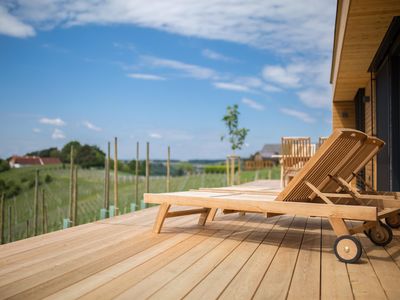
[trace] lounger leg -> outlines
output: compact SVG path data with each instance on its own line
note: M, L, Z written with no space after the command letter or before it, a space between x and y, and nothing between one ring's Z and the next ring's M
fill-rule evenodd
M209 213L207 219L207 221L214 221L214 219L218 209L216 208L212 208Z
M167 214L170 207L170 205L166 203L162 203L160 206L159 211L157 216L156 221L153 228L153 232L158 234L159 232L160 234L161 229Z
M201 213L199 218L198 225L205 225L206 222L211 210L210 208L207 208L205 212Z
M343 219L339 218L332 217L328 217L329 221L335 233L338 237L345 235L349 235L350 233L348 228L346 224Z

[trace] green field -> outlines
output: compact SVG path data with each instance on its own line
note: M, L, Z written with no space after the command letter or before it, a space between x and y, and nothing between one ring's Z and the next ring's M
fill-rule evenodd
M34 194L34 188L28 185L33 181L36 168L15 169L0 173L0 178L7 182L11 180L22 187L22 191L16 196L5 200L5 240L8 241L8 207L12 206L12 241L27 238L27 225L29 221L29 236L33 236ZM68 218L69 196L69 170L58 167L40 167L40 189L45 190L46 201L48 212L48 232L62 229L63 218ZM80 169L78 177L78 223L82 224L99 219L104 197L104 170L90 170ZM226 185L226 174L206 174L202 173L175 177L170 178L170 191L181 191L203 187L217 187ZM119 212L124 213L130 212L131 203L135 203L135 176L127 173L119 173ZM278 179L280 174L279 167L269 170L241 172L241 183L259 179ZM151 176L150 181L150 192L166 192L166 176ZM141 200L145 186L144 177L139 178L139 195ZM113 177L110 173L110 203L113 203ZM42 210L40 204L39 215L39 225L38 232L42 233ZM51 183L45 183L44 179L47 174L52 177ZM136 210L143 207L143 202L139 200Z

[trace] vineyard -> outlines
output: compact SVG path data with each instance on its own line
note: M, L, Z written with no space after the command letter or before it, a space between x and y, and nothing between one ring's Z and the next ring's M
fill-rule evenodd
M19 194L5 200L5 214L4 227L5 241L8 241L9 232L8 227L9 219L8 212L11 205L11 240L16 241L33 235L34 204L34 189L28 182L34 178L36 168L22 168L0 173L0 180L17 183L26 183ZM69 170L61 167L40 167L40 184L39 189L44 191L47 209L48 228L49 232L62 229L63 219L68 217L69 203ZM94 170L79 169L78 184L78 225L98 220L104 199L104 170ZM144 208L142 199L145 188L145 177L139 177L139 192L140 198L136 203L135 175L120 172L118 177L119 189L119 213L127 213L131 211L132 204L136 210ZM170 191L182 191L204 187L217 187L226 185L226 174L211 174L201 173L174 177L170 177ZM241 172L241 183L260 179L278 179L280 174L279 167L267 170ZM150 192L157 193L166 192L166 176L150 176ZM39 219L38 234L43 233L42 220L42 207L40 204L38 213ZM112 176L111 180L110 203L113 203ZM46 176L51 178L50 182L45 181Z

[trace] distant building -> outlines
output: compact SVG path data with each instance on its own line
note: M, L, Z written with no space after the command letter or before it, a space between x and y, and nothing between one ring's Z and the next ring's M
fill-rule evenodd
M253 170L267 168L277 165L279 161L279 157L278 157L281 151L281 145L279 144L265 144L261 150L252 155L251 155L249 159L244 161L244 169L247 170Z
M40 165L49 165L60 164L62 163L60 159L59 158L49 157L28 156L12 156L12 157L9 162L10 167L13 168L18 168L31 166Z

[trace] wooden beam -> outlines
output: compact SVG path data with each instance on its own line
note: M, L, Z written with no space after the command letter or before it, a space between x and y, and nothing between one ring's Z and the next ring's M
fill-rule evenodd
M207 212L208 209L206 208L202 208L200 209L195 209L185 210L175 211L171 211L166 214L166 218L176 217L195 214L200 214L206 212Z
M349 235L350 233L350 232L346 224L342 218L333 217L329 217L328 219L335 233L338 237L344 235Z
M316 194L326 203L328 204L332 204L334 203L327 198L329 197L326 197L323 193L318 190L318 188L317 188L309 182L307 181L303 182Z
M246 199L242 194L241 197L236 196L222 197L211 197L195 195L190 192L180 192L182 193L156 194L145 194L144 199L146 203L164 203L185 206L194 206L212 208L217 208L240 211L255 212L267 212L283 214L307 216L334 217L338 217L346 219L369 221L373 221L377 220L377 208L366 206L342 205L296 202L254 200Z
M198 221L198 225L200 225L204 226L206 222L211 209L209 208L205 208L205 211L201 213Z
M166 203L162 203L160 206L158 214L153 228L153 232L158 234L159 232L160 234L161 229L167 214L170 207L170 205Z

